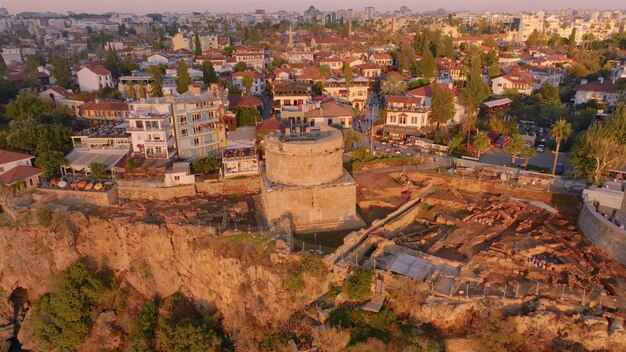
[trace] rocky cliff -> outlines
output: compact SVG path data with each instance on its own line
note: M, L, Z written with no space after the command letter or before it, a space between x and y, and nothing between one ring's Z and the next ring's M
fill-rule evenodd
M273 242L242 236L215 238L212 228L171 225L154 225L132 221L126 218L108 219L86 216L76 212L69 213L57 210L52 224L47 227L32 224L37 220L27 221L0 229L0 248L4 249L4 255L0 257L0 295L5 298L0 300L0 326L9 324L13 320L16 310L9 298L16 290L23 293L31 303L47 291L52 277L81 258L96 265L104 263L114 271L117 279L146 298L158 295L164 298L179 290L194 299L201 309L219 309L223 314L226 327L236 339L247 340L255 337L251 326L276 327L288 320L291 314L301 308L326 291L329 283L327 279L307 280L307 290L295 296L283 288L283 280L296 259L273 248ZM30 328L26 327L20 335L20 341L29 349L37 349L29 335Z

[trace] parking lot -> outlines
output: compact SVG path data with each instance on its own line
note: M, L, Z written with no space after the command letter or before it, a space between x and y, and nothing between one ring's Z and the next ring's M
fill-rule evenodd
M492 147L480 157L480 161L486 163L503 166L509 166L511 163L511 155L504 149ZM544 168L551 169L553 164L554 153L551 151L546 151L544 152L537 152L537 155L529 160L529 165L533 165ZM559 153L558 163L563 163L565 174L572 168L568 155L564 153ZM516 161L517 166L521 164L525 161L519 157Z

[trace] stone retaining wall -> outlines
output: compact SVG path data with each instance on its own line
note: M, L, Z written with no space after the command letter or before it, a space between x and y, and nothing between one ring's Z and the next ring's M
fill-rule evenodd
M610 222L599 213L595 211L594 206L589 202L585 202L580 214L578 226L581 232L597 247L617 260L626 266L626 231L618 227Z
M198 193L203 193L210 196L217 196L233 194L256 194L261 192L261 182L260 177L254 177L252 178L223 180L218 182L196 182L196 188Z
M126 187L118 186L119 199L138 200L167 200L175 198L194 196L196 195L196 190L195 185L182 185L184 186L179 186L167 188L141 187Z
M118 189L115 185L112 189L107 192L85 191L80 191L60 189L53 189L41 188L37 191L47 194L53 195L58 199L78 203L86 203L101 206L110 206L116 204L118 201Z

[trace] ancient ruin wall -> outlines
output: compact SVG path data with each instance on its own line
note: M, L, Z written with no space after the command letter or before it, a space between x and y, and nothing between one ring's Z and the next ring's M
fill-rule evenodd
M266 176L270 181L286 185L306 186L326 184L338 179L343 176L343 165L342 161L343 151L343 138L341 132L335 129L322 131L319 137L312 140L283 141L279 135L271 135L267 137L265 149L266 157Z
M251 194L260 193L261 189L261 181L259 177L251 177L244 179L232 179L222 180L218 182L196 182L196 191L211 196L216 196L234 194Z
M620 229L611 223L594 209L592 203L585 202L580 214L578 226L582 233L597 247L617 260L626 266L626 231Z

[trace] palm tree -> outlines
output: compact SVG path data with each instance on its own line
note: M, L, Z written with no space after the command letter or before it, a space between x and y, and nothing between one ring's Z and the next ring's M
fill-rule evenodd
M491 141L487 134L485 132L481 131L477 133L477 134L472 142L473 147L477 153L477 157L480 158L481 154L487 150L488 150L491 145Z
M381 91L384 95L397 95L401 94L405 92L407 88L406 82L399 77L400 76L392 75L382 84Z
M555 140L556 144L553 165L551 173L554 175L556 171L557 164L559 151L561 142L567 140L571 136L572 132L572 126L566 119L561 118L551 126L550 133L551 137Z

